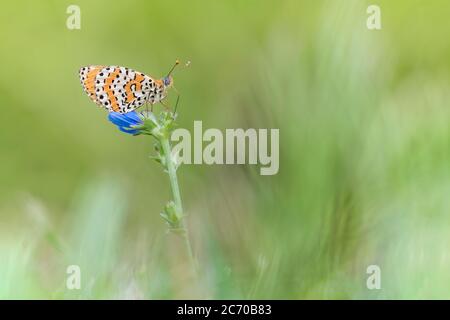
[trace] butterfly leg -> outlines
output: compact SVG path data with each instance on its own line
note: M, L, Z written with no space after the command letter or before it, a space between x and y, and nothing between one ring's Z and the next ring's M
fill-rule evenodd
M180 99L180 95L178 95L177 98L174 109L173 114L174 118L176 115L176 114L178 103Z
M175 116L178 104L180 98L180 94L178 90L173 86L172 88L173 88L177 95L177 99L175 105L173 115L174 113L174 117Z
M170 110L169 106L164 103L163 101L159 101L162 106L164 107L166 112L170 111Z

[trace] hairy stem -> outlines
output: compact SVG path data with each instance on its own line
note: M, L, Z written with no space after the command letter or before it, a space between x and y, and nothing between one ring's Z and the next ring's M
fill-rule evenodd
M171 154L171 148L168 136L167 138L166 136L160 138L160 141L166 164L171 186L171 188L175 205L177 214L180 222L179 228L184 239L185 244L186 248L194 274L197 275L196 261L194 257L187 227L184 221L183 210L181 198L176 170Z

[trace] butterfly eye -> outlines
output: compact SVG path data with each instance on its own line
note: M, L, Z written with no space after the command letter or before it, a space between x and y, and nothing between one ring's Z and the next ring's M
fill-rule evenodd
M164 80L164 84L165 86L169 86L171 82L171 81L170 77L165 77Z

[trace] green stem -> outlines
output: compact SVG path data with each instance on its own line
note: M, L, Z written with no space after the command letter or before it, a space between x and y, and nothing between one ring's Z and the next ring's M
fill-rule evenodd
M170 180L171 188L177 213L178 218L180 222L179 228L181 229L185 244L188 255L193 269L194 274L197 275L196 261L193 254L192 247L190 241L187 227L184 222L183 208L181 198L175 166L171 154L172 154L171 149L170 143L168 137L165 136L160 138L161 147L164 155L168 173Z

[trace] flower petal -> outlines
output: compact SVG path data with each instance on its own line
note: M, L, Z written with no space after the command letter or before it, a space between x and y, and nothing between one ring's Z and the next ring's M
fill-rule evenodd
M139 130L130 129L126 127L118 126L119 130L125 133L129 134L134 135L139 133Z
M138 114L134 111L125 114L123 114L116 112L110 112L108 115L108 119L113 123L118 126L128 127L138 125L142 123L142 121Z
M124 114L124 116L131 124L132 125L137 125L142 124L142 120L138 114L134 111Z
M120 113L116 112L110 112L108 115L108 120L112 122L114 124L120 126L124 126L128 125L127 121L125 121Z
M119 130L125 133L134 135L139 134L140 130L132 127L138 126L143 124L141 117L134 111L127 113L123 114L118 112L110 112L108 115L108 119L119 128Z

